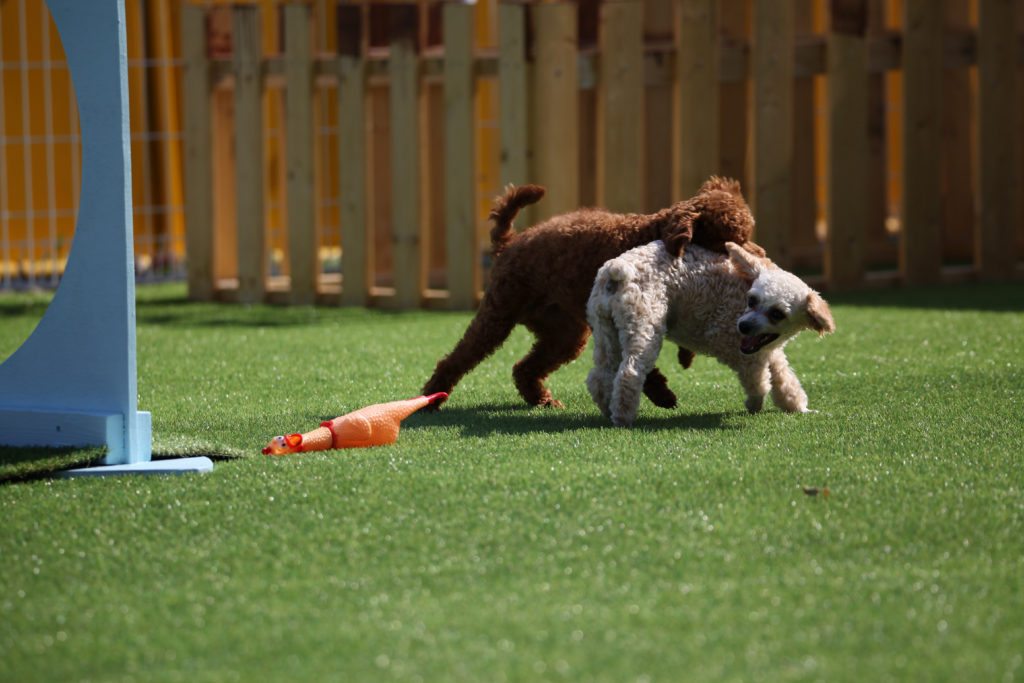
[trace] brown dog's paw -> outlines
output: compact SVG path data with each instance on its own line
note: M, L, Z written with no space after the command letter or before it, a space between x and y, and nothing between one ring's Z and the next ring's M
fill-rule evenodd
M536 404L538 407L551 408L564 408L564 405L558 400L549 396L542 399Z
M422 391L422 395L429 396L440 393L450 394L453 387L443 388L436 388L435 382L428 382ZM438 410L445 401L446 403L448 396L437 399L420 409L420 412L434 412Z
M648 375L644 383L643 392L656 406L667 409L675 408L677 404L677 399L675 395L667 385L667 380L663 374L655 367Z

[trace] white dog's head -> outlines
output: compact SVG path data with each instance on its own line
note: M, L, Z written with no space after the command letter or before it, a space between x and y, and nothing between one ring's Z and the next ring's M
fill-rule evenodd
M747 295L746 310L737 323L738 332L742 335L740 350L745 354L753 354L766 348L773 348L784 344L803 329L812 329L822 336L835 330L834 320L827 303L819 294L794 275L778 267L769 260L756 257L730 241L726 246L732 260L743 277L751 283Z

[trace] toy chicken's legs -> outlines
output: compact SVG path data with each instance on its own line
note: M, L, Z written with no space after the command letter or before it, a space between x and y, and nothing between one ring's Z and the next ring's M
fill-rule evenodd
M263 450L263 454L280 455L315 450L373 446L393 443L397 438L402 420L417 410L436 401L446 399L448 395L443 392L407 400L371 405L332 420L323 422L320 427L304 434L289 434L275 437Z

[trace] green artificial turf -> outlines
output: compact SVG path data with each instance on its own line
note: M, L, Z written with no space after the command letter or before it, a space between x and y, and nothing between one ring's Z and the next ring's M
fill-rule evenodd
M1024 676L1024 508L1022 450L1024 439L1024 287L1011 283L872 292L830 297L839 331L821 341L805 333L787 348L817 414L745 414L739 385L728 369L704 357L683 372L667 347L661 364L681 402L672 412L644 404L634 429L614 429L598 414L584 387L590 352L550 378L565 410L528 409L510 386L510 366L531 344L522 330L459 385L442 411L409 416L394 446L269 458L258 453L273 434L312 429L322 420L376 402L412 397L465 328L469 314L229 306L187 303L181 285L139 288L139 408L152 412L154 454L224 456L209 475L30 481L0 484L0 680L878 680L1017 680ZM42 307L4 295L0 359L26 336Z

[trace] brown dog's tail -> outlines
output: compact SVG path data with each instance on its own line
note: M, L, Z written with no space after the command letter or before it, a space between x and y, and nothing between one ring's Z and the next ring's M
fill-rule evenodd
M497 257L514 237L512 222L521 209L540 200L545 193L545 188L535 185L525 185L518 188L510 184L506 188L504 195L497 198L490 214L490 218L495 222L490 232L493 256Z

